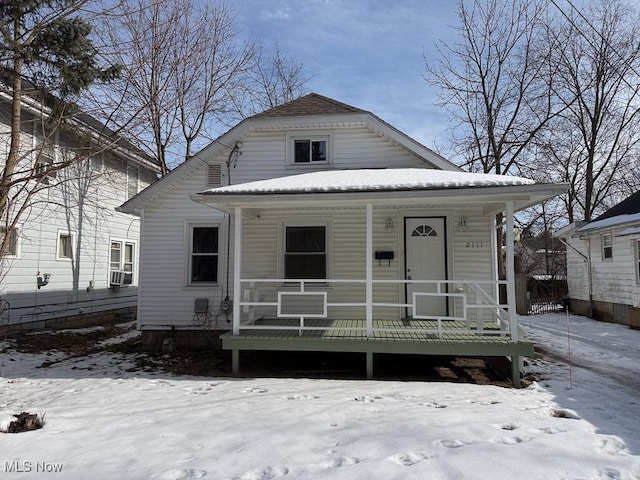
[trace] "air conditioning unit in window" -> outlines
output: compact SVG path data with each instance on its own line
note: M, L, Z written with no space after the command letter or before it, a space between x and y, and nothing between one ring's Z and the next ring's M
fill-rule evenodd
M123 285L125 281L125 276L126 272L124 271L111 271L110 274L110 281L109 283L110 287L118 287Z

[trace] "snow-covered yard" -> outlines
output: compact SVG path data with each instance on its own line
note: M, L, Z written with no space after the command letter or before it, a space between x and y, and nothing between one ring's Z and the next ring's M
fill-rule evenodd
M542 380L522 390L468 384L350 380L198 378L140 371L129 355L108 353L63 359L63 353L25 354L6 349L0 359L0 426L6 426L16 412L46 413L44 429L18 434L0 434L0 469L2 478L43 478L48 471L56 479L176 479L199 478L224 479L317 478L346 479L640 479L640 403L638 383L640 333L619 325L598 323L581 317L571 317L572 343L572 389L566 360L566 318L562 313L522 318L526 330L549 351L550 357L531 361L527 368ZM51 362L49 368L36 368L46 361Z

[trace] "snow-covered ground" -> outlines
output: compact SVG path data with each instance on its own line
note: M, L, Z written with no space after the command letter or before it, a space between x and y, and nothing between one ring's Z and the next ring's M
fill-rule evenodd
M619 325L599 323L579 317L571 317L573 367L570 384L568 363L562 359L567 351L566 316L558 314L522 318L526 330L549 350L549 359L531 361L527 369L542 379L523 390L467 384L350 380L194 378L139 371L130 357L118 353L65 358L63 354L26 354L6 351L0 359L0 426L7 425L13 413L46 413L44 429L18 434L0 434L0 478L48 478L83 479L183 479L194 478L229 479L537 479L640 479L640 403L638 383L640 333ZM51 362L49 368L36 368L46 361Z

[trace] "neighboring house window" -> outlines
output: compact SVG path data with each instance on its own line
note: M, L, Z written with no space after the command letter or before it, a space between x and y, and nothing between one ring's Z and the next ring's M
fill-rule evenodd
M42 183L48 184L50 180L56 178L56 172L51 170L55 162L55 150L53 146L45 144L36 149L36 158L35 173L37 177L41 179Z
M612 259L613 255L612 234L602 234L602 258L606 260L607 259Z
M327 164L331 163L330 152L330 135L288 135L288 155L290 164L299 165Z
M190 249L189 256L190 260L189 277L190 283L216 283L218 279L219 253L219 228L216 226L194 226L190 227Z
M323 225L297 226L285 226L284 271L284 277L287 279L327 279L327 243L326 234L327 228Z
M110 270L109 274L114 271L120 271L125 272L123 278L123 285L129 285L133 284L136 243L122 240L111 240L110 253Z
M73 258L73 235L68 232L58 232L57 251L57 259L69 259Z
M95 155L90 158L89 163L91 171L98 173L103 173L104 169L104 165L102 156L97 155Z
M8 227L0 227L0 246L4 245L2 251L2 256L18 256L18 237L16 228Z
M139 171L137 167L127 166L127 199L128 199L134 196L138 193L139 183Z

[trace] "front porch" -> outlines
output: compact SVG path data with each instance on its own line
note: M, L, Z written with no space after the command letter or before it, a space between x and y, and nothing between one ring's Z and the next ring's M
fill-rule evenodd
M239 371L240 350L341 352L365 352L368 378L374 375L373 353L507 357L511 359L513 385L520 385L520 357L533 354L533 344L520 336L515 309L514 268L514 212L556 194L554 187L518 178L417 169L318 172L214 189L192 197L196 201L230 213L233 218L233 292L232 331L222 335L223 348L232 351L234 373ZM496 232L505 231L506 280L498 280ZM496 214L501 212L502 224L496 224Z
M473 333L467 330L465 322L455 321L447 322L445 329L434 320L381 320L373 322L373 334L367 337L365 320L334 320L316 319L308 321L304 330L299 330L297 321L289 319L274 319L266 322L258 321L254 327L267 327L241 329L239 335L228 332L221 336L223 348L232 351L234 375L239 373L239 351L246 350L336 352L356 352L366 354L366 371L368 379L374 377L374 353L483 357L510 357L512 364L512 382L518 386L520 377L519 361L521 357L533 355L534 343L523 338L514 343L490 322L477 326L483 333Z
M269 279L239 279L237 310L233 331L221 335L223 348L232 351L234 375L239 373L240 350L282 351L345 352L365 353L367 378L374 376L374 353L489 357L507 357L511 360L513 385L519 385L521 357L533 355L533 342L523 338L514 319L505 306L498 303L498 292L500 285L508 286L506 281L398 280L370 280L321 279L301 280ZM376 297L394 287L403 290L409 287L413 290L410 303L382 301ZM428 311L433 304L421 304L424 298L443 300L445 309L439 312ZM353 318L338 318L333 312L344 312L349 309L354 312ZM341 292L358 290L356 286L361 286L361 296L349 295L345 300ZM396 312L409 312L411 316L399 316ZM370 291L371 297L367 303L366 291Z

